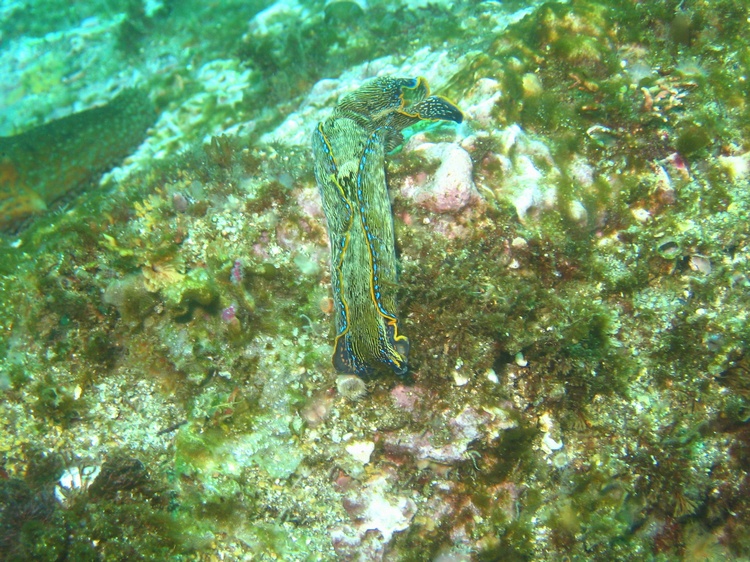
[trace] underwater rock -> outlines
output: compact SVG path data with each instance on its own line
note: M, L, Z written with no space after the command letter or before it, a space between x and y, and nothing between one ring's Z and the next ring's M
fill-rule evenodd
M453 418L447 421L446 425L450 438L440 439L430 431L416 433L406 430L385 434L383 442L386 453L398 457L405 454L412 455L420 465L426 466L434 463L450 465L464 460L470 443L483 439L492 440L503 430L515 426L506 413L500 409L479 411L467 406Z
M105 304L115 306L123 319L128 323L137 324L146 318L152 311L157 304L157 300L153 293L147 289L142 275L133 274L120 279L112 280L103 291L102 299Z
M458 145L449 143L424 144L416 149L423 153L428 160L438 160L440 164L436 172L426 183L419 185L420 176L409 178L402 190L403 194L414 199L417 205L435 213L457 213L480 199L472 178L473 166L469 154Z
M501 100L503 95L500 83L496 80L491 78L480 78L469 92L465 96L466 102L465 113L468 119L472 120L480 127L485 130L493 128L496 123L496 119L494 115L497 105Z
M478 175L482 180L477 180L477 186L483 195L488 195L490 200L502 201L513 206L520 220L524 222L554 208L562 212L579 224L585 224L589 218L587 209L581 201L591 197L596 189L594 168L580 155L572 154L567 156L565 163L556 161L550 147L539 138L526 132L519 125L515 124L504 129L487 134L477 134L467 138L462 144L472 154L479 152L478 148L491 141L499 148L483 156L478 166ZM560 187L565 187L564 196L559 193Z
M353 488L346 493L343 499L344 508L352 519L354 523L331 531L331 539L338 555L344 559L378 560L382 558L384 549L393 537L394 533L407 529L417 510L415 502L410 498L397 495L392 491L394 475L387 472L374 475L360 488ZM363 544L371 551L370 557L362 557ZM354 555L360 554L359 559Z
M236 44L238 28L264 6L238 3L210 22L195 4L154 19L154 47L146 44L134 70L151 73L153 49L174 51L173 67L152 82L163 116L125 166L113 198L89 197L73 214L37 221L49 235L36 250L9 247L1 281L4 338L0 343L0 451L0 497L15 500L2 520L36 551L23 559L101 559L428 560L745 559L748 555L747 449L748 385L748 151L742 32L747 7L738 0L691 4L712 46L733 31L733 46L672 48L666 30L674 11L639 2L604 8L592 2L546 3L505 32L494 29L513 2L454 3L448 18L433 6L416 12L388 0L374 0L355 33L323 24L323 4L277 2L277 20L265 19L273 35L258 53L297 65L277 65L278 92L257 78L263 60L238 60L223 47ZM402 273L397 291L405 331L416 340L409 380L364 381L355 375L336 377L329 366L333 307L327 275L318 271L329 248L309 155L309 134L341 97L373 76L425 76L467 109L469 138L460 140L445 126L424 126L393 159L391 178L398 182L396 229ZM75 459L107 459L87 493L80 495L89 465L66 473L58 495L39 516L33 448L54 456L66 448ZM714 141L685 161L675 148L676 120L703 124ZM672 114L666 108L683 93L674 64L689 53L707 69ZM228 153L197 150L157 161L192 142L244 129ZM463 184L439 183L442 150L462 165ZM460 193L472 183L491 203L431 200ZM144 460L110 468L115 447ZM46 202L29 188L27 204L44 210ZM47 479L50 495L61 476L46 468ZM413 179L419 190L404 198L401 185ZM25 473L31 490L9 489ZM438 236L447 223L466 235ZM388 35L414 21L414 34ZM0 176L14 179L18 171L7 164ZM588 27L589 12L606 26ZM388 11L391 25L372 17ZM430 149L438 156L423 167Z
M219 294L215 281L205 268L194 268L185 275L180 275L175 282L166 284L162 289L166 305L175 316L183 316L190 313L195 307L212 308L218 302Z
M368 7L367 0L327 0L324 9L326 22L355 23L366 14Z
M746 152L738 155L722 156L718 157L718 164L724 169L731 180L733 181L746 178L750 173L750 152Z
M348 444L345 449L354 460L363 465L368 464L375 447L375 443L371 441L355 441Z
M156 116L145 93L139 90L129 90L120 94L108 104L59 119L11 137L0 137L0 231L14 233L34 216L66 201L80 192L94 185L100 176L130 153L145 137L146 131Z
M519 219L524 221L530 213L553 207L557 198L555 185L560 176L560 171L556 168L549 148L540 141L532 138L517 125L513 125L499 132L497 138L501 149L496 153L489 155L484 163L487 168L500 170L501 180L491 188L495 197L509 201L515 208Z
M248 41L257 40L257 38L281 34L286 32L286 27L290 21L296 20L302 17L303 13L303 8L299 3L294 1L278 1L270 5L255 15L248 25L248 33L243 38L244 41Z

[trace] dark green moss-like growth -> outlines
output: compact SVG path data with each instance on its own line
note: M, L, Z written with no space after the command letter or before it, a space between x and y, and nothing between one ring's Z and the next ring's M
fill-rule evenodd
M120 24L117 31L117 42L119 47L126 55L131 56L137 55L142 47L144 39L152 28L151 21L146 16L144 9L143 4L134 0L130 0L125 3L126 7L126 16Z
M111 281L104 291L103 298L104 303L115 306L123 320L130 325L137 325L145 319L152 312L158 301L155 295L147 290L140 275L130 275L123 278Z
M685 11L674 4L630 4L626 6L581 1L568 4L550 4L543 7L488 48L498 59L508 61L500 74L507 95L500 102L501 122L521 122L525 128L554 137L559 144L588 152L594 159L597 152L618 164L639 169L676 151L686 157L698 155L701 150L716 151L720 143L737 136L736 124L728 128L726 117L737 104L737 87L725 87L735 82L734 73L710 53L710 44L716 41L716 25L722 34L733 25L720 20L715 10L696 5ZM542 90L531 95L522 83L530 71L541 81ZM737 2L721 2L719 10L741 17L747 14L746 8L738 13ZM646 42L639 30L648 21L650 36ZM652 47L647 55L638 53L639 46ZM740 43L731 45L732 50L741 51Z
M32 474L49 473L33 465L29 467L26 480L14 478L0 480L0 552L4 560L15 561L29 560L52 561L66 559L83 560L154 560L181 559L191 548L177 545L183 543L191 527L184 522L166 487L159 481L151 478L143 463L125 454L119 453L104 463L98 476L82 488L70 490L62 504L53 496L52 485L48 478L30 478Z
M478 553L477 558L480 562L487 562L503 560L507 560L511 562L527 562L532 560L533 527L528 515L524 514L507 526L502 532L498 534L497 539L494 544L483 549Z
M229 168L233 161L233 156L236 150L232 145L238 141L224 135L212 137L209 143L203 146L204 150L209 159L215 164L222 168Z
M460 15L436 5L414 10L400 7L393 9L387 6L374 5L369 7L366 16L356 21L356 32L352 32L352 22L341 18L326 17L323 11L317 16L303 22L288 33L264 35L260 36L248 35L239 50L241 58L248 61L262 72L264 78L256 95L258 99L277 101L292 98L301 94L323 76L333 76L350 66L398 51L405 52L420 42L420 35L425 33L425 42L448 41L456 37Z
M50 491L34 492L22 479L13 478L0 480L0 555L2 559L11 562L17 562L33 559L34 551L33 545L43 540L45 529L52 521L55 509L55 501ZM43 554L43 560L50 559L47 555Z
M39 381L33 388L37 398L33 406L33 412L40 422L60 424L64 427L79 421L86 415L87 405L85 399L77 399L74 395L74 389L56 383L52 375L48 375L43 381Z

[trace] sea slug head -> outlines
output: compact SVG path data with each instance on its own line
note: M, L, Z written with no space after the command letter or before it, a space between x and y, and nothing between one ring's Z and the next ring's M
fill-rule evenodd
M430 96L416 104L407 110L407 112L415 115L424 120L439 120L452 121L458 123L462 123L463 119L463 115L459 108L447 99L439 96Z

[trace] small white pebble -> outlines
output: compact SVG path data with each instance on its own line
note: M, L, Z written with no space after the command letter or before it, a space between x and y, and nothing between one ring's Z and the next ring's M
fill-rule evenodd
M363 464L368 464L375 447L374 442L368 441L355 441L345 447L346 451L357 461Z
M470 378L465 374L458 371L453 372L454 383L458 386L464 386L469 382Z
M550 433L545 433L542 440L543 446L552 451L560 450L563 446L563 441L557 441L552 437Z
M632 216L639 222L644 223L651 218L651 214L648 210L641 208L631 209Z
M574 201L570 203L569 209L570 217L575 221L581 223L586 222L588 214L583 204L579 201Z
M515 356L515 362L518 366L523 367L527 366L528 362L524 357L522 352L518 352Z
M704 274L709 274L712 270L710 259L704 256L699 255L695 255L691 256L689 263L690 268L694 271Z

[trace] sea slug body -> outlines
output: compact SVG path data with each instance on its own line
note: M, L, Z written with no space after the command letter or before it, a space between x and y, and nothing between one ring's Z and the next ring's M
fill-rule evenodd
M319 124L313 135L314 167L327 221L331 251L331 282L335 306L336 336L333 364L339 372L367 377L385 366L400 376L408 371L409 340L399 333L396 299L397 271L392 213L385 176L385 154L404 140L400 131L422 120L447 120L462 123L462 112L453 104L440 96L430 96L427 81L423 78L400 78L383 77L374 79L343 98L328 119Z
M67 116L10 137L0 137L0 232L15 234L25 226L36 216L69 200L75 195L96 185L100 176L119 162L141 143L156 117L146 92L139 89L125 90L105 105Z

